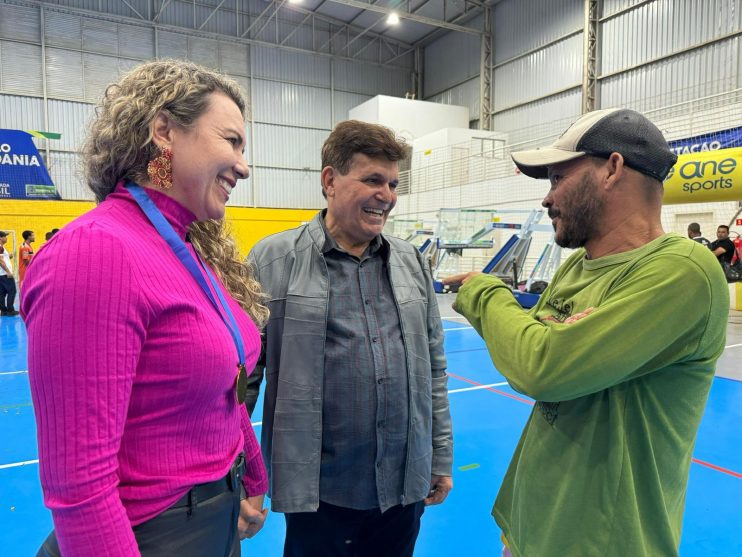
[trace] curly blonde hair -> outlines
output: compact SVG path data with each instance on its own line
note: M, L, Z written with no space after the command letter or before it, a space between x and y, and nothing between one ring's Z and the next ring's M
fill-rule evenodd
M95 111L95 115L82 148L82 156L85 180L99 202L103 201L115 188L119 181L141 182L147 179L147 163L160 153L152 138L152 123L161 111L166 111L177 125L186 128L192 126L197 118L207 110L212 92L222 92L235 102L244 118L247 106L239 86L234 80L195 63L170 59L162 59L142 64L123 74L117 83L109 85ZM222 280L231 294L260 327L267 319L268 311L264 304L264 295L248 267L242 262L233 239L223 221L205 221L191 224L190 237L194 245Z
M268 319L269 311L265 304L267 300L248 263L243 263L228 225L224 220L207 220L193 223L190 228L190 237L194 247L215 271L230 293L250 316L260 329ZM236 264L224 264L225 260Z

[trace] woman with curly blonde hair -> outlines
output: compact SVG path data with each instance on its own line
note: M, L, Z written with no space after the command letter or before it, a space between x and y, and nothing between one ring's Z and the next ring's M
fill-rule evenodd
M250 174L245 157L244 100L235 81L193 63L162 59L134 68L104 92L83 150L87 182L100 204L67 226L40 249L26 275L22 304L29 337L29 375L38 427L40 476L46 505L51 508L55 529L39 550L39 555L112 556L239 556L240 539L253 536L262 526L268 511L262 508L268 481L258 444L243 403L247 370L252 370L260 351L259 327L268 316L260 290L224 228L225 205L236 183Z

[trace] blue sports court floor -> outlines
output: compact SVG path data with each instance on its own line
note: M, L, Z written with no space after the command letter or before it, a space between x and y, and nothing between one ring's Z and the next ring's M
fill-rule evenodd
M510 389L490 361L481 339L464 321L445 319L444 323L450 375L449 389L455 439L454 489L444 505L429 508L425 513L416 553L420 557L467 556L500 556L499 530L490 516L490 509L532 402ZM690 478L681 551L683 557L742 556L742 380L742 323L731 321L726 350L719 369L729 378L717 376L699 433ZM53 525L50 514L43 506L38 474L35 424L28 383L25 328L20 318L2 317L0 326L0 556L32 556ZM243 541L243 555L259 557L280 556L284 529L283 516L271 513L264 529L255 539Z

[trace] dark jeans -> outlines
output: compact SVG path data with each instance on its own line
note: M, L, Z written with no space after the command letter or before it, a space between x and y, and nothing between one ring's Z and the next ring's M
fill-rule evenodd
M420 520L424 510L423 501L409 505L392 507L382 514L379 509L365 510L357 510L340 507L321 502L316 512L286 513L286 536L284 548L284 557L412 557L420 526Z
M148 521L132 528L142 557L162 557L166 556L189 557L237 557L241 556L239 536L237 531L240 503L239 477L234 467L226 479L220 481L226 484L220 494L207 498L199 499L194 493L204 493L199 488L212 486L220 482L198 486L168 509ZM61 557L54 530L53 530L38 552L36 557Z
M14 278L4 275L0 277L0 312L9 312L14 310L14 303L16 295L16 286Z

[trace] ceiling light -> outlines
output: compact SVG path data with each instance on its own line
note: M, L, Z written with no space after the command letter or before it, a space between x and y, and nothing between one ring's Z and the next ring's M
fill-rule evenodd
M391 12L386 20L387 24L391 25L395 25L399 24L399 17L395 12Z
M289 3L292 4L299 4L303 1L301 0L289 0Z

